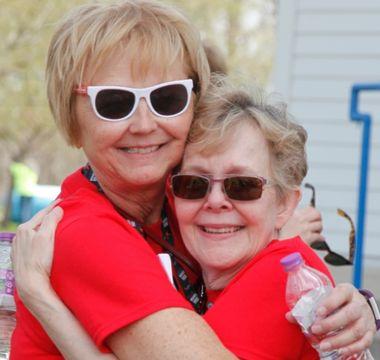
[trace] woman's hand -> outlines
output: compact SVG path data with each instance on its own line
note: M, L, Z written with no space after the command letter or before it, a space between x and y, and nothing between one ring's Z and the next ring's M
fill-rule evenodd
M325 239L321 233L323 229L321 213L315 208L310 206L303 208L299 208L295 210L292 216L288 221L283 227L280 232L280 239L285 239L293 237L298 235L309 245L316 241L324 241Z
M321 304L317 312L318 319L313 325L311 329L314 334L325 338L320 343L321 349L326 351L334 349L338 349L343 356L348 356L358 354L367 349L371 346L376 330L374 318L372 311L368 305L366 299L350 284L346 283L344 284L339 284L333 289L331 293ZM295 322L289 312L287 316L288 321ZM327 335L333 332L337 332L335 334Z
M11 256L18 294L24 303L28 304L28 299L33 298L33 294L42 288L50 287L50 274L53 257L55 229L63 214L63 210L55 205L59 204L59 199L35 215L32 219L18 227L13 243Z
M376 330L373 313L366 300L351 284L340 284L335 287L332 292L321 304L316 313L322 318L314 323L312 327L313 333L317 335L327 334L331 332L337 331L337 333L328 337L322 341L320 345L323 350L336 349L340 349L341 354L346 356L360 353L371 346Z

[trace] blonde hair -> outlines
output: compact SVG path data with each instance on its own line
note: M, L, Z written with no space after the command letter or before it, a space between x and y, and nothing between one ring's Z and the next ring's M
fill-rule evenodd
M227 75L228 73L228 68L226 58L222 52L219 47L216 46L216 45L209 41L203 41L203 45L208 61L210 67L210 71L211 73L215 73L221 75Z
M276 185L280 197L284 197L288 191L296 188L300 185L307 173L307 161L305 148L307 133L303 127L293 121L287 111L285 103L271 104L260 88L253 86L250 90L234 86L224 78L215 78L211 80L214 85L210 86L206 94L199 103L196 109L192 126L187 143L196 144L198 151L204 154L209 154L224 148L225 140L231 137L240 125L247 122L259 128L266 140L269 148L272 179Z
M80 131L78 123L75 117L74 106L75 96L72 91L76 86L82 83L84 71L90 69L93 75L97 68L117 50L121 47L127 48L132 58L132 77L143 76L152 68L156 69L164 75L176 61L181 61L184 65L184 70L188 72L188 76L194 80L198 97L204 92L208 85L209 79L209 66L202 45L199 33L185 17L173 7L149 0L125 0L114 4L89 4L76 8L63 19L52 38L48 52L46 74L48 99L50 107L57 125L70 145L78 146Z

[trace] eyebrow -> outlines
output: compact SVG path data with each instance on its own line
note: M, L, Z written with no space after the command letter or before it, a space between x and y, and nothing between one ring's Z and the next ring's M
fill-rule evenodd
M254 173L248 167L236 165L231 167L227 168L227 171L222 172L227 175L230 174L235 174L237 175L247 173ZM208 168L195 164L194 164L187 167L183 167L182 166L181 171L189 172L193 171L197 173L204 174L209 174L210 172Z

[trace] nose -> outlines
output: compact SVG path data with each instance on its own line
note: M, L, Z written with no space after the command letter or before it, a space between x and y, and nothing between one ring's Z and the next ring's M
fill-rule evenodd
M127 120L129 123L129 131L134 134L148 134L156 130L158 126L155 116L150 110L146 101L144 98L141 98L133 115Z
M215 181L211 181L211 188L206 196L205 202L203 206L205 210L209 210L219 212L226 211L232 209L232 204L229 198L225 194L223 190L223 185L222 181L218 181L214 180Z

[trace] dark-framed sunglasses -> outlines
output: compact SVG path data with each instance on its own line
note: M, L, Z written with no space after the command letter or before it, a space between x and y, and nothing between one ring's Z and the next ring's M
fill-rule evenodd
M232 200L247 201L255 200L261 197L265 185L270 184L270 181L262 177L253 176L230 175L220 178L214 178L209 175L181 174L172 175L171 182L171 187L174 195L182 199L195 200L203 199L211 190L212 186L215 182L221 182L223 191L226 196Z
M185 112L190 104L191 94L194 85L192 79L180 80L162 83L150 87L142 88L133 88L117 86L86 86L80 85L73 91L80 95L89 95L92 107L95 114L101 119L107 121L120 121L125 120L132 116L136 109L141 98L145 99L150 110L154 114L159 117L168 118L178 116Z
M336 266L353 265L354 256L355 250L355 227L353 222L350 216L343 210L338 208L337 211L338 215L346 218L349 222L351 227L349 235L349 257L348 259L341 255L331 250L331 249L326 241L316 241L309 245L314 249L322 251L327 251L327 255L324 256L324 259L328 264ZM315 207L315 187L307 182L304 186L312 191L312 196L310 202L310 206Z

